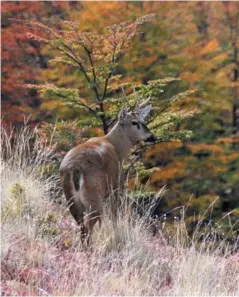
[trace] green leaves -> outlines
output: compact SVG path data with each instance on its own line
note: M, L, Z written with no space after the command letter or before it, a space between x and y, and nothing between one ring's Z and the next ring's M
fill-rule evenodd
M46 85L40 89L40 92L43 98L45 97L46 98L59 97L63 100L67 102L74 102L78 97L79 99L78 90L75 89L59 88L50 85Z

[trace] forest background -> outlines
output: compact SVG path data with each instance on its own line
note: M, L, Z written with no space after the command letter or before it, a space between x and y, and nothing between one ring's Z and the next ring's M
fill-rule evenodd
M76 120L81 118L81 111L73 110L56 97L42 98L36 90L26 88L26 84L38 84L53 83L60 87L82 89L81 97L88 96L84 80L78 80L81 75L79 70L60 65L56 66L48 62L53 54L40 43L30 39L21 33L26 32L26 26L12 19L20 19L43 22L51 25L62 20L79 22L82 30L96 31L113 24L135 19L146 14L155 13L156 18L155 22L147 24L143 31L123 57L118 70L124 83L130 80L137 84L160 78L172 77L181 79L170 84L162 95L162 98L187 90L198 90L182 101L181 107L187 106L200 109L200 114L186 120L179 128L193 130L193 136L189 140L163 142L148 149L143 160L147 167L157 166L160 170L152 174L149 179L140 181L143 183L148 182L151 191L156 191L166 185L168 190L159 205L160 215L180 206L188 206L186 222L193 222L199 213L203 214L211 204L214 204L213 211L204 219L216 221L230 213L222 222L224 229L230 229L239 216L239 154L238 150L239 116L239 59L238 55L239 39L239 2L150 2L146 1L136 2L40 2L2 2L2 46L1 50L2 62L2 123L7 126L12 125L19 127L23 125L24 119L31 115L29 122L32 126L39 125L45 127L58 121L60 129L66 134L66 142L60 148L63 152L75 145L81 136L87 137L104 134L101 129L81 129ZM172 218L176 215L170 212Z

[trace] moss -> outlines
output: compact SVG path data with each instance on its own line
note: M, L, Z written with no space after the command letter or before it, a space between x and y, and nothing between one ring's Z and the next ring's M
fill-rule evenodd
M9 187L8 190L10 198L5 200L2 207L2 214L3 218L6 216L17 217L22 216L22 214L26 212L26 192L25 188L23 184L19 182L16 182Z
M14 198L18 198L24 196L25 196L25 190L24 185L18 182L16 183L15 183L10 187L9 191L10 195Z
M46 178L53 176L55 176L59 174L59 168L60 164L56 163L49 163L51 164L46 164L38 166L36 172L37 170L37 174L39 177L43 177L42 176Z
M42 218L43 223L49 223L47 224L56 223L59 221L60 217L59 215L54 212L49 212L44 216Z
M72 238L69 237L65 239L63 243L65 248L66 249L70 248L71 246L72 248L73 242Z
M41 216L38 220L38 227L39 233L41 233L43 235L47 235L54 236L59 234L60 232L60 230L58 224L60 220L60 216L56 213L51 211L52 212L49 212L45 215Z

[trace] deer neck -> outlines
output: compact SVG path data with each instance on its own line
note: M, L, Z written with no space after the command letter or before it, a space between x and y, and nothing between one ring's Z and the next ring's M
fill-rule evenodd
M114 146L117 153L120 161L122 162L128 155L133 146L134 145L132 141L126 134L124 130L124 127L119 124L119 122L117 122L115 126L112 129L105 137L107 140L108 141Z

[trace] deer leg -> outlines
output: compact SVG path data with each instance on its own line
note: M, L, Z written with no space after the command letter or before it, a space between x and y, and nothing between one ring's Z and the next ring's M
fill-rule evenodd
M79 207L78 206L75 202L71 202L73 203L68 203L69 206L69 210L75 220L79 226L80 225L83 223L83 212L81 208Z
M97 211L92 211L85 215L84 220L84 225L86 233L86 240L88 245L91 244L91 238L94 225L99 221L100 227L101 225L101 216L99 212Z
M74 171L72 175L71 175L70 171L66 173L64 178L62 177L63 190L66 198L68 207L70 212L79 226L80 228L80 234L82 243L84 244L87 235L87 231L84 225L84 206L81 202L80 200L79 181L81 176L80 175L79 171Z
M67 201L67 205L71 213L78 225L82 224L83 222L83 216L84 208L81 202L79 201L78 200L75 194L76 192L73 186L73 184L71 178L71 173L69 172L67 172L63 178L63 174L61 177L62 181L63 191L65 195Z
M69 206L69 210L75 220L77 224L80 228L80 234L82 243L84 244L87 237L88 231L85 226L84 223L84 213L83 209L84 209L80 202L77 202L72 199L74 198L70 199L74 201L75 202L70 203ZM67 202L69 203L69 201Z
M104 197L102 186L103 182L102 179L96 178L98 177L92 179L92 176L84 176L84 182L82 187L82 191L80 199L81 199L81 202L84 206L84 225L86 233L86 239L88 244L92 243L91 242L91 238L93 229L95 224L99 221L100 226L101 224L101 218L103 202L103 195Z

